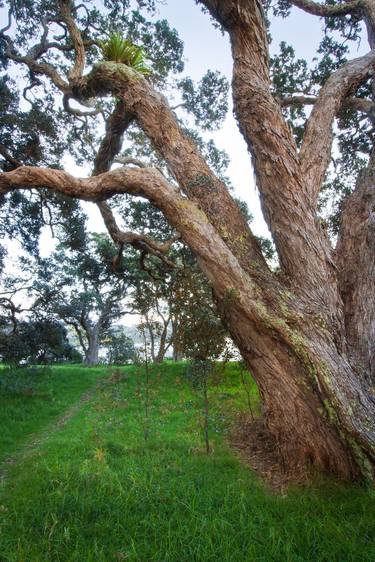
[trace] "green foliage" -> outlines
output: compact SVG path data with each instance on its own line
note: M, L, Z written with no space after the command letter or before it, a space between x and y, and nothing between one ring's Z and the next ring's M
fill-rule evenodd
M224 119L228 110L228 96L229 84L225 76L221 75L218 71L214 71L208 70L199 83L195 85L191 78L187 77L181 80L179 84L185 109L191 112L195 118L195 124L206 130L212 130L218 127Z
M331 74L351 57L350 50L355 50L361 41L361 23L356 14L339 17L324 17L324 33L312 62L297 58L293 47L284 41L280 43L279 52L271 57L270 66L273 89L276 96L281 98L292 95L301 95L315 96ZM372 117L365 119L361 113L348 109L343 109L338 116L337 125L334 129L335 142L331 165L328 170L319 201L319 210L327 227L327 232L333 239L337 236L343 204L355 187L359 171L366 166L373 143L373 130ZM309 114L304 105L294 104L282 110L294 134L297 144L301 143L306 121ZM273 2L267 0L265 7L268 16L287 18L290 14L291 6L290 0L280 0ZM371 83L373 78L369 77L367 81L359 87L355 94L356 97L372 99Z
M135 353L134 341L126 335L124 328L118 327L112 327L109 331L106 337L103 339L102 344L107 350L106 356L106 360L109 364L116 365L123 365L134 361Z
M114 33L105 41L101 42L101 50L104 60L116 62L124 64L132 68L138 72L144 75L150 74L151 70L146 63L146 57L144 49L133 44L119 33Z
M79 361L81 357L80 355L69 342L67 338L67 332L63 325L55 320L49 318L18 322L17 326L15 330L3 319L0 328L0 355L4 363L13 364L17 364L25 362L33 364L38 363L49 363L67 361Z
M203 362L217 358L225 351L228 341L228 335L221 322L214 308L211 291L209 286L196 266L184 269L181 275L172 307L172 311L178 318L178 329L175 335L175 340L185 357L194 361Z

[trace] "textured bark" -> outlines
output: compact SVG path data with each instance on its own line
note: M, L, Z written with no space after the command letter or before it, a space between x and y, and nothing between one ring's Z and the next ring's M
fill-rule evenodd
M347 201L343 212L341 230L336 252L339 275L340 289L344 303L346 334L353 360L357 363L359 372L375 387L375 157L373 153L368 167L359 179L356 189Z
M335 273L331 258L331 250L325 236L321 233L315 211L307 195L307 189L303 179L300 161L292 134L281 112L281 108L271 93L268 65L268 45L262 6L256 1L239 0L230 2L201 2L208 5L212 14L227 30L231 40L233 59L233 93L234 107L240 129L251 153L261 200L263 213L275 241L282 270L292 288L311 302L311 306L321 311L327 311L326 322L341 324L343 319L336 317L340 298L334 285Z
M154 90L146 80L130 71L125 65L110 63L102 63L95 66L92 72L75 88L75 94L79 97L87 97L109 92L122 96L129 112L135 116L138 123L156 148L165 159L171 172L187 195L201 206L218 231L241 261L244 268L249 268L249 264L256 264L259 271L265 276L269 274L267 265L261 252L258 242L249 229L244 217L223 183L212 172L202 157L193 141L186 137L179 126L177 120L164 96Z

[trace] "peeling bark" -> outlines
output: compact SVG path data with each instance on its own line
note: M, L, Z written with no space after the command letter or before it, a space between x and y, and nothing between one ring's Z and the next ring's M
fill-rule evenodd
M342 217L340 236L336 250L340 289L344 304L346 335L353 360L357 365L358 370L366 380L375 387L375 156L373 153L368 167L359 179L356 189L346 202Z

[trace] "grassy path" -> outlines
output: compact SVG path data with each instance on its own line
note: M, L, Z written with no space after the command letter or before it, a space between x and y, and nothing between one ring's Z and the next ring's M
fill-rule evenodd
M53 434L64 426L82 407L86 403L92 398L98 386L96 385L84 393L78 401L71 406L55 421L42 430L41 432L31 435L28 441L21 446L17 451L10 456L4 459L0 465L0 486L4 486L9 472L10 468L23 461L38 450Z
M81 366L69 365L67 366L58 366L51 369L42 369L22 370L18 372L8 371L4 369L0 370L0 463L15 454L25 444L30 440L31 436L40 432L51 423L59 418L69 408L76 402L79 397L93 386L97 380L105 376L105 369L88 369Z

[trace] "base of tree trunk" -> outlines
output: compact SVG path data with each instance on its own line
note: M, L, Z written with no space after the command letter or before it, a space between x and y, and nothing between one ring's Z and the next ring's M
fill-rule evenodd
M253 420L248 412L239 415L237 423L231 433L229 440L231 447L235 450L242 461L252 469L259 475L267 487L276 492L282 492L286 490L289 485L305 485L310 483L313 475L313 471L301 466L296 470L287 469L284 460L279 450L275 439L267 428L264 419L260 418Z

